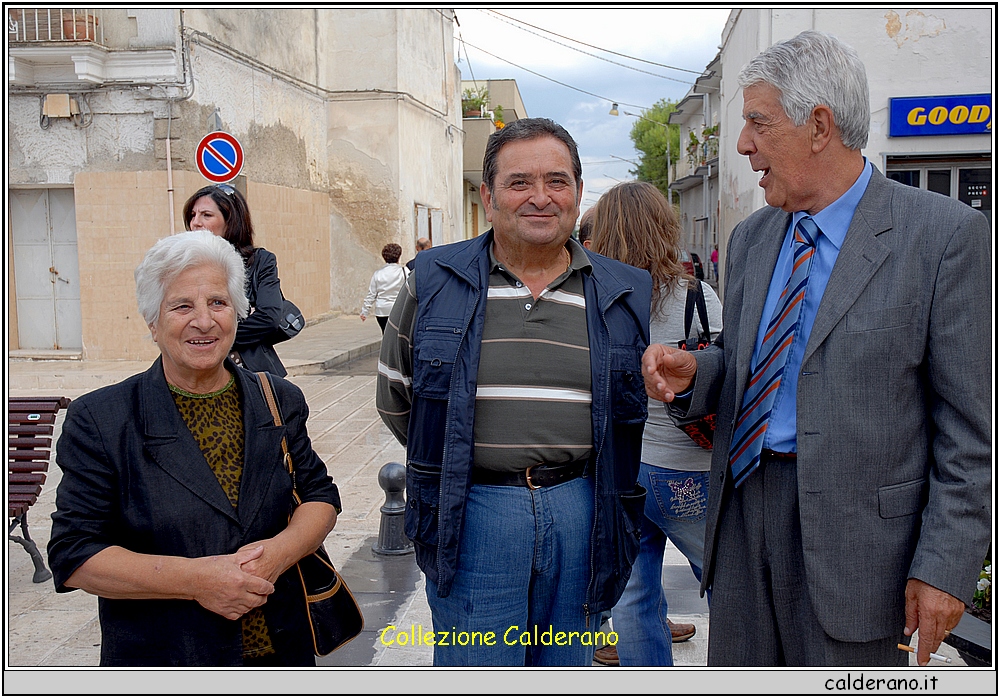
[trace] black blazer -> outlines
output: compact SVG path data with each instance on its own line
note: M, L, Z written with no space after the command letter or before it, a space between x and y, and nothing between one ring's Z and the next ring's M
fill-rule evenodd
M247 278L247 296L253 313L239 323L233 349L238 350L245 365L250 371L267 371L275 376L284 377L287 373L273 346L276 337L287 339L279 325L284 300L277 271L276 255L263 248L255 248L246 272Z
M99 551L116 544L136 553L190 557L230 554L245 544L271 537L286 528L292 499L290 477L282 465L281 436L286 434L302 500L326 502L340 508L339 494L319 456L313 450L306 431L308 408L299 388L280 378L272 379L285 425L276 428L254 375L227 362L227 368L235 373L241 392L245 438L245 457L238 508L234 510L175 406L163 374L160 358L146 372L75 399L67 412L55 458L63 473L57 492L48 556L57 592L68 592L65 582L80 565ZM102 633L101 665L150 665L219 666L242 664L242 625L209 611L193 600L116 600L99 598L99 611ZM275 591L262 608L277 651L304 663L312 663L312 644L301 587L294 566L275 581Z

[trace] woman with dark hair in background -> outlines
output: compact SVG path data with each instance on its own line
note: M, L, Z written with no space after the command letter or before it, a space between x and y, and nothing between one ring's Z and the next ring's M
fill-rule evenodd
M407 273L404 267L398 264L402 252L401 246L395 243L389 243L383 247L381 254L386 264L375 272L371 279L368 294L364 300L360 313L361 320L365 321L373 304L376 318L383 333L391 310L395 301L405 282Z
M276 342L288 338L280 324L284 299L280 286L275 255L263 248L254 246L254 231L247 202L239 191L227 184L215 184L200 189L186 201L183 211L185 228L189 230L205 229L227 240L243 258L247 275L247 295L250 305L250 315L239 323L230 359L252 371L266 371L283 378L287 373L273 347Z
M602 648L597 652L618 650L613 662L594 657L601 663L619 663L624 666L671 666L673 633L667 614L667 602L661 583L663 555L668 538L686 556L696 577L701 580L704 548L705 517L712 453L695 443L686 433L673 424L660 402L650 399L643 441L638 483L647 489L639 552L629 581L613 613L615 631L619 638L616 648ZM704 296L712 339L722 330L722 306L712 287L689 276L681 262L680 240L681 230L674 208L654 185L641 182L627 182L612 187L593 207L592 251L648 271L653 279L650 330L651 342L674 346L687 338L684 323L688 285L700 284ZM695 313L690 333L697 338L700 323ZM693 625L684 635L694 635Z

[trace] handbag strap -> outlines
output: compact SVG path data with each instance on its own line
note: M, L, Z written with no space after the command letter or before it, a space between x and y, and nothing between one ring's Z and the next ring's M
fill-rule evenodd
M269 374L263 371L257 373L261 390L264 398L269 408L274 420L275 426L282 426L283 422L277 402L273 392ZM292 492L296 505L303 503L297 491L296 480L292 458L288 450L286 437L283 435L281 439L281 444L283 455L283 463L286 467L292 479Z
M702 328L698 336L699 340L711 340L706 302L702 283L696 280L688 283L684 317L684 339L689 338L695 308L697 308L699 320Z
M706 303L703 285L701 281L696 280L695 283L697 287L696 297L695 299L702 330L698 338L710 341L711 336Z
M687 290L684 315L684 337L686 340L689 336L696 302L697 290L692 287L689 282L687 286Z

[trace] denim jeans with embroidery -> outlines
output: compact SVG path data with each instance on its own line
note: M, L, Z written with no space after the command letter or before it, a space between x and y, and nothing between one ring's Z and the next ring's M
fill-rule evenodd
M657 467L641 463L638 483L647 489L639 553L623 595L613 610L613 627L618 636L618 654L621 666L672 666L672 637L667 621L667 601L662 585L662 568L664 551L668 537L687 558L696 577L700 581L703 566L705 519L710 473L706 471L680 471Z

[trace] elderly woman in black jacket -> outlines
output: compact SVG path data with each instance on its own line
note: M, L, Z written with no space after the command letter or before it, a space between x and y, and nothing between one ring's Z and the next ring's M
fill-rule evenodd
M136 270L138 305L162 354L146 372L79 398L69 408L57 449L57 462L62 470L48 551L57 592L82 589L99 597L103 665L253 665L282 666L315 664L303 593L293 565L318 547L335 524L341 499L306 433L307 406L300 390L281 378L272 378L284 425L276 427L255 375L227 361L239 318L247 313L242 260L229 243L204 231L192 231L159 240ZM281 437L286 437L303 503L292 511L292 480L282 462Z
M286 338L280 325L284 298L281 291L275 255L266 249L254 246L254 230L247 201L238 190L227 184L216 184L201 188L188 199L183 208L184 223L187 230L207 230L229 242L241 256L246 267L247 283L247 297L250 305L249 314L239 322L230 358L252 371L267 371L283 378L287 373L272 345Z

